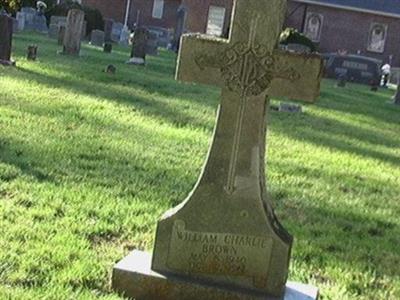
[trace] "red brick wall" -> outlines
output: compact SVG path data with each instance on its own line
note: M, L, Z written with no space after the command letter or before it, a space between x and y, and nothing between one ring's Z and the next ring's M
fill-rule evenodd
M349 53L356 54L359 49L362 56L363 55L379 59L384 61L389 61L389 56L393 55L392 66L400 66L400 19L370 14L320 6L309 5L307 11L323 14L324 18L319 47L321 52L335 52L340 49L346 49ZM383 54L371 52L367 50L370 27L372 22L387 24L388 28L385 50ZM300 30L302 27L305 6L303 3L298 10L287 19L286 24L287 26L296 28ZM292 12L300 4L296 3L289 3L289 8L288 13Z
M181 0L165 0L163 18L161 19L156 19L152 17L153 4L153 0L132 0L131 2L130 13L128 21L128 26L132 28L137 20L138 11L140 11L139 16L139 25L144 25L157 26L167 28L174 28L176 23L176 12L180 4ZM127 2L127 0L82 0L83 4L92 7L94 7L100 10L105 18L110 18L117 22L123 23L125 19L125 13Z
M186 29L192 32L197 32L204 33L206 32L208 17L208 10L211 5L217 6L221 6L226 8L225 24L224 32L226 33L230 25L230 21L232 10L233 0L182 0L182 3L187 7L188 11L187 21L186 25Z
M157 19L152 17L153 6L154 0L133 0L129 21L129 23L132 27L137 20L138 13L139 11L139 22L138 22L140 26L154 26L166 28L174 28L176 25L177 11L182 0L165 0L164 7L163 15L162 19Z

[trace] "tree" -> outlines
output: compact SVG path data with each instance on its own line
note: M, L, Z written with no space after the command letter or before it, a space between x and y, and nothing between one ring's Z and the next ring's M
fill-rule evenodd
M3 7L8 13L15 14L20 8L25 6L32 7L36 7L36 4L37 0L0 0L0 8ZM56 2L55 0L41 0L47 4L48 8L54 6Z
M0 0L0 8L4 8L8 13L13 13L17 11L21 5L21 0Z

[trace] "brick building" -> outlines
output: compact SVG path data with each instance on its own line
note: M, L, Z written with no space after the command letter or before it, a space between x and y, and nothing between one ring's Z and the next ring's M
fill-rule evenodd
M400 0L289 0L285 27L293 27L309 36L319 47L320 53L345 51L349 53L365 55L390 63L394 66L400 66ZM185 30L189 32L199 32L225 36L228 34L233 4L233 0L97 0L82 0L83 4L99 8L105 17L109 17L133 27L135 23L142 26L156 26L171 29L175 28L178 8L185 7L187 14L185 24Z
M287 19L286 22L286 27L293 27L303 32L317 44L321 53L344 51L354 54L359 54L379 59L385 62L389 62L393 66L400 66L400 0L289 0Z
M154 26L169 29L175 28L177 20L177 9L183 6L187 12L185 27L186 31L195 32L206 32L219 35L227 35L232 8L233 0L111 0L82 0L81 3L85 5L98 8L106 18L111 18L116 21L124 23L131 28L136 24L143 26Z

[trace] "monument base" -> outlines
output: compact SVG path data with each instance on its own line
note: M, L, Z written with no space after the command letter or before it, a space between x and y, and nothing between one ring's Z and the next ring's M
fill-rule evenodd
M145 65L145 60L142 58L136 57L132 57L131 59L126 62L126 64L141 65Z
M4 60L0 59L0 65L7 66L16 66L16 62L11 60L12 61Z
M112 278L112 285L113 289L127 297L131 297L137 300L314 300L318 299L318 289L314 286L291 282L287 282L285 295L282 299L271 297L261 294L248 293L247 291L239 290L212 285L208 285L180 277L172 276L165 276L151 270L151 254L139 251L133 251L114 266Z

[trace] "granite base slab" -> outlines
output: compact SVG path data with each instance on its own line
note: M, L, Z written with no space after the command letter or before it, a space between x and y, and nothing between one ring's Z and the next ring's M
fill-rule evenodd
M291 282L287 283L285 295L282 299L266 296L266 295L250 293L242 290L235 290L231 288L212 285L202 283L175 276L165 276L151 270L151 264L152 258L150 253L138 251L133 251L114 266L112 278L112 286L115 291L125 296L134 298L136 300L314 300L318 299L318 289L314 286Z
M0 65L7 66L16 66L16 62L15 61L11 61L5 60L0 59Z

